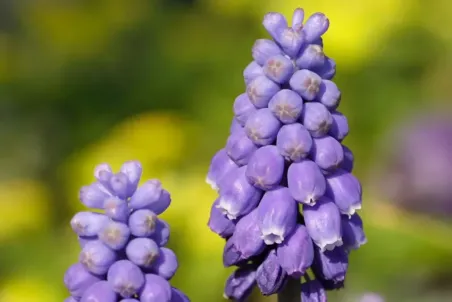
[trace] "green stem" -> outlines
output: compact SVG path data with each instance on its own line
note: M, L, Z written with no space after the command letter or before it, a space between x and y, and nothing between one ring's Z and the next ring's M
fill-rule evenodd
M300 280L298 279L294 279L289 277L289 279L286 284L285 286L280 293L278 293L277 297L277 301L280 302L300 302Z

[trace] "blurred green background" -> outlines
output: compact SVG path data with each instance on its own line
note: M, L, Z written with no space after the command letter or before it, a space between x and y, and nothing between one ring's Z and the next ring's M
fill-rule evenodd
M97 163L110 162L116 169L124 160L139 159L144 165L144 178L160 178L173 197L173 204L164 216L172 227L170 246L179 255L181 266L172 283L187 293L193 301L222 301L222 287L230 270L222 268L221 257L223 242L206 227L210 206L216 195L204 181L211 156L224 145L232 115L232 105L235 97L245 90L241 72L251 60L251 47L255 39L267 37L261 25L262 16L269 11L281 11L289 17L294 8L303 6L308 14L321 10L329 17L331 26L324 38L325 52L338 63L336 81L342 92L341 111L348 116L351 132L345 143L356 153L355 174L363 180L365 195L363 215L369 243L352 255L346 290L331 294L331 301L352 301L354 295L369 291L380 292L389 301L452 301L449 290L452 285L452 227L446 222L399 210L389 201L383 202L378 190L372 190L373 172L384 160L382 154L392 146L381 142L405 118L423 110L448 107L452 96L452 2L445 0L387 0L373 1L351 0L284 1L264 0L39 0L30 1L0 0L0 241L0 302L60 302L67 296L62 280L65 270L76 260L80 249L68 222L72 215L83 207L78 200L78 188L93 181L92 170ZM255 293L252 301L275 301Z

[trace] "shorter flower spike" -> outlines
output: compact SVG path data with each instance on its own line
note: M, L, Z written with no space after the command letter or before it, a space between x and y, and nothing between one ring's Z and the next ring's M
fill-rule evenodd
M293 163L289 166L287 174L288 182L288 187L293 198L301 204L313 205L325 194L326 188L326 183L325 178L318 166L312 161L306 159L296 163Z
M301 284L301 302L327 302L327 295L324 288L323 288L321 283L317 280L310 280Z
M227 299L233 299L237 301L244 301L248 298L251 293L253 288L256 284L256 271L254 267L250 265L247 265L238 269L231 274L227 280L225 286L224 297Z
M336 205L331 200L326 197L323 197L317 201L315 205L311 206L305 205L303 207L303 211L305 223L308 232L314 243L319 247L321 251L334 249L334 248L343 244L341 234L342 233L341 226L341 219L339 211Z
M288 125L284 125L278 133L276 145L279 151L284 157L287 161L300 162L304 158L308 156L311 150L313 144L313 140L311 136L304 126L297 123Z
M301 114L303 107L303 100L298 94L291 90L287 89L283 89L276 93L272 98L269 103L268 107L275 116L279 119L281 123L285 124L289 124L294 123L298 120Z
M287 272L287 274L295 278L301 278L312 264L314 256L313 244L305 226L303 225L297 225L292 233L284 242L284 243L277 247L277 255L279 263L283 269Z
M121 166L120 172L115 174L107 163L96 166L94 173L97 181L90 185L83 187L81 191L81 198L84 203L104 211L103 213L85 211L77 214L71 219L71 227L77 234L78 240L82 248L78 263L71 266L64 275L64 282L71 296L64 302L90 302L94 301L113 302L186 302L190 300L178 290L172 288L169 282L179 268L177 258L173 251L165 247L169 239L170 231L168 223L157 216L167 209L171 202L171 196L157 179L145 181L142 186L138 187L142 171L141 163L134 161L128 161ZM224 172L224 167L216 167L215 177ZM221 217L234 225L235 224L224 217ZM230 230L230 236L235 231ZM223 233L229 232L224 228ZM254 188L250 183L249 188Z
M265 146L254 152L246 168L246 176L249 182L259 189L264 190L270 190L276 188L280 183L282 179L285 167L284 158L279 152L276 146Z
M256 275L257 284L263 295L271 295L277 293L284 284L286 280L287 276L286 272L284 270L280 265L277 258L275 250L271 250L267 256L260 266L257 268Z
M342 247L337 247L330 251L322 251L316 247L314 250L314 254L313 273L321 279L330 280L336 283L344 281L348 266L348 255Z
M265 193L257 209L257 219L262 238L267 245L277 244L281 244L285 239L294 229L296 225L297 213L298 208L296 202L290 194L289 190L285 187L281 187Z
M350 216L354 214L357 210L361 209L362 192L360 182L352 174L345 171L338 170L333 174L327 176L327 194L335 203L339 209L341 213Z
M342 236L345 248L350 249L358 249L362 245L364 245L367 241L363 228L363 224L361 219L359 215L355 213L355 214L350 217L346 216L347 215L342 215Z

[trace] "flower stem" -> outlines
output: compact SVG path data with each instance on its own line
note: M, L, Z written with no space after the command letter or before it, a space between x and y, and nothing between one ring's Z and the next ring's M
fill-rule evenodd
M280 302L299 302L301 298L300 297L300 281L299 279L289 278L285 286L280 293L278 293L277 297L277 301Z

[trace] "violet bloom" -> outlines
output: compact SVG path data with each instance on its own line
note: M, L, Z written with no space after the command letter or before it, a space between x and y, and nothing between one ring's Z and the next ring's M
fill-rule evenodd
M142 170L141 164L136 161L128 161L121 166L119 173L114 173L109 165L104 163L95 167L94 176L98 181L81 189L80 196L84 204L99 209L104 209L104 214L86 211L77 213L71 220L71 227L78 236L82 250L79 256L79 262L68 269L64 277L64 282L71 296L66 302L79 301L87 302L96 301L115 302L119 301L134 302L156 302L191 301L178 290L172 288L169 282L178 269L178 261L174 252L165 247L169 239L169 225L157 216L168 208L171 202L171 196L163 187L160 181L155 179L146 181L139 187ZM215 167L212 178L217 180L223 169L225 161L219 158ZM222 226L225 222L220 220L214 228L226 234L228 226ZM234 230L229 230L231 236Z
M296 8L290 23L281 13L271 12L265 15L262 23L271 38L257 39L252 48L252 60L243 70L245 89L235 100L233 106L233 117L226 146L213 157L206 180L220 194L213 202L208 223L209 228L224 239L223 262L225 267L236 266L240 268L228 278L225 288L225 297L241 301L247 298L255 284L263 295L278 294L278 300L313 302L326 302L326 291L342 288L349 260L340 253L359 247L366 241L360 218L355 213L361 206L361 184L352 174L354 160L352 151L342 144L349 132L347 117L338 110L343 95L333 79L336 73L336 62L324 52L323 37L329 27L329 20L323 13L317 13L306 17L302 8ZM315 268L317 272L314 279L308 279L307 272ZM334 265L338 258L341 265Z

